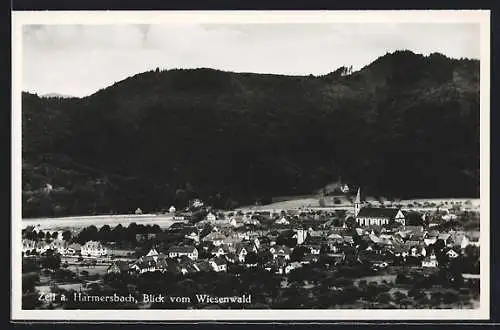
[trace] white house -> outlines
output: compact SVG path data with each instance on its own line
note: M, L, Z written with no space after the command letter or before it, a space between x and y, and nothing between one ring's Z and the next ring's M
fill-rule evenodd
M422 260L422 267L433 268L437 267L438 266L438 262L434 253L427 257Z
M289 225L290 223L291 222L287 220L286 217L282 217L274 222L277 224L282 225Z
M179 258L183 256L186 256L192 260L197 260L198 258L198 250L193 246L172 246L168 251L168 256L171 258Z
M209 212L206 217L206 220L210 222L215 222L217 219L215 215L213 213Z
M464 235L461 241L460 245L462 249L465 249L468 245L472 245L478 247L480 246L479 239L479 235L466 235L468 234Z
M236 218L232 218L229 223L232 227L237 228L244 226L244 224L242 220Z
M22 242L23 247L22 248L22 252L25 253L29 251L35 250L36 248L36 241L32 240L23 239Z
M220 247L214 247L211 252L211 254L217 256L215 257L219 257L225 255L226 255L226 251L222 248L224 247L218 246Z
M219 246L223 244L226 237L222 234L219 232L212 232L210 233L202 239L203 241L212 242L213 245L215 246Z
M301 266L303 265L299 262L293 262L287 265L286 264L285 270L285 274L287 274L291 272L291 271L295 269L303 267Z
M437 237L428 237L424 239L424 242L426 246L432 245L433 244L437 242Z
M241 246L237 248L236 254L237 258L240 263L243 263L245 261L247 253L249 252L245 246Z
M446 256L447 254L448 258L453 259L457 258L459 255L455 250L451 249L449 249L446 253Z
M87 241L81 248L81 255L84 256L89 256L96 257L103 256L107 255L107 250L100 242L96 241Z
M169 211L169 213L175 213L176 212L176 208L174 206L170 206Z
M310 250L310 253L314 255L318 255L320 254L321 246L319 245L311 245L309 246Z
M290 259L291 249L285 246L279 246L273 245L269 250L273 256L273 259L275 259L279 257L283 257L285 260L289 260Z
M215 258L210 260L209 263L212 268L215 272L223 272L227 271L227 263L225 259L221 257L217 258Z

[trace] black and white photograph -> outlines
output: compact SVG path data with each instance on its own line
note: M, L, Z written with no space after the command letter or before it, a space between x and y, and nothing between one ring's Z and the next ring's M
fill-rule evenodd
M12 318L36 320L239 320L485 319L489 317L489 11L423 11L269 12L13 12L12 212Z

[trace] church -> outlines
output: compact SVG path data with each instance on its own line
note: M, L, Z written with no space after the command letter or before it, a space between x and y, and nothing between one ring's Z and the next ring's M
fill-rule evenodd
M404 227L405 223L405 217L401 209L395 208L386 208L366 207L362 207L361 198L361 193L359 188L354 205L355 218L358 225L362 227L365 226L381 226L392 223L396 222L401 223Z

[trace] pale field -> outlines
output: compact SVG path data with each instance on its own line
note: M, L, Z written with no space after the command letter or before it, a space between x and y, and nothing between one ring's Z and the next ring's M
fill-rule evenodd
M73 230L93 225L99 228L106 224L113 227L119 224L125 227L134 222L137 224L150 225L157 225L163 228L168 228L174 221L172 215L160 215L147 214L143 215L115 215L93 216L70 217L50 218L42 218L22 219L22 227L33 226L41 230L58 230L69 229Z
M318 209L330 210L341 209L350 209L353 207L353 203L343 196L335 196L340 200L340 204L333 204L333 196L324 197L325 203L325 207L320 207L319 197L313 197L302 199L297 199L256 206L247 206L236 209L243 212L254 211L265 211L278 212L282 210ZM454 198L422 199L424 198L416 199L394 200L393 202L389 202L386 198L381 197L380 200L388 207L399 205L404 209L431 209L441 205L441 208L450 208L454 205L451 203L459 204L462 208L467 209L479 210L480 206L480 200L471 198ZM369 203L374 207L380 206L382 204L374 197L368 196L364 198L365 202ZM436 205L434 207L424 206L425 203L434 204ZM413 204L412 208L407 206ZM415 204L421 204L419 206Z

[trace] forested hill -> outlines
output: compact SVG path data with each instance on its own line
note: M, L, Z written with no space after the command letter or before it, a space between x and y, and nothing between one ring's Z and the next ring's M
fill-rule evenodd
M477 197L479 184L479 60L451 59L439 54L424 56L407 51L398 51L381 57L353 74L343 67L325 76L290 76L224 72L210 69L151 71L135 75L85 98L45 98L23 93L23 215L27 217L53 215L128 212L138 207L145 211L156 211L174 204L181 208L187 199L197 196L219 207L248 203L278 195L308 194L342 176L343 180L366 187L371 193L402 197L416 196L439 197Z

